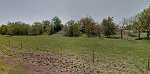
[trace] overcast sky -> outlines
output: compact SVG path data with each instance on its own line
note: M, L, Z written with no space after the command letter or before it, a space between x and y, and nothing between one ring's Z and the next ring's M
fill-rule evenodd
M87 16L85 15L89 15L93 17L95 21L101 22L103 18L107 18L109 16L114 17L114 21L117 23L123 18L133 16L142 11L143 11L143 9L148 7L150 4L150 0L0 0L0 24L5 24L9 21L22 21L30 24L37 21L41 22L43 20L51 20L54 16L58 16L62 20L63 24L72 19L74 20L78 20L81 18Z

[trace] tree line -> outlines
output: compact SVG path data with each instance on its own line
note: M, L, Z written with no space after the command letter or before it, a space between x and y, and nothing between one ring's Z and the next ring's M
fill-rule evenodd
M50 22L49 20L45 20L41 22L34 22L32 25L24 23L25 22L8 22L8 24L6 25L2 25L0 28L0 34L5 35L35 35L50 34L48 35L54 34L60 31L63 31L64 35L67 36L71 37L80 36L84 34L86 34L88 38L89 37L98 36L100 39L102 36L103 35L107 37L111 37L111 36L116 34L119 30L122 38L123 38L123 31L128 30L128 34L131 35L130 32L134 30L138 32L138 38L141 39L140 35L142 31L147 33L147 37L149 40L150 30L150 7L145 9L140 13L132 17L128 18L124 18L122 22L121 20L121 24L118 24L114 23L113 18L113 17L104 18L102 21L103 22L98 22L94 21L94 19L90 16L88 16L84 17L77 21L71 20L66 23L67 24L62 24L61 20L56 15Z
M24 23L25 22L19 22L21 21L15 22L8 22L8 24L6 25L2 25L0 28L0 34L5 35L35 35L50 34L48 35L54 34L60 31L63 31L64 35L67 36L73 37L78 36L82 36L80 35L85 34L89 37L95 36L99 36L99 38L101 37L101 33L104 31L105 36L110 37L110 36L115 34L114 29L115 31L116 25L113 21L113 18L109 17L107 19L103 19L102 23L96 23L92 17L91 16L87 16L83 18L82 18L78 21L71 20L67 22L67 23L63 25L60 19L57 16L55 17L50 21L49 20L45 20L41 22L34 22L32 25Z
M63 28L63 25L60 19L56 16L57 17L54 17L51 21L51 22L48 20L44 20L41 22L34 22L32 25L24 23L25 22L19 22L21 21L15 22L8 22L8 24L6 25L2 25L0 28L0 34L5 35L37 35L48 34L50 35L55 33L59 31Z

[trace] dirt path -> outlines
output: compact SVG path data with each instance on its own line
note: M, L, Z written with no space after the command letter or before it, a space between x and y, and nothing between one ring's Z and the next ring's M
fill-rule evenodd
M59 74L59 73L49 70L47 70L43 68L33 64L27 63L15 58L4 56L1 55L0 57L1 61L2 61L11 65L15 67L13 68L15 68L22 71L23 74Z
M31 53L27 53L21 54L23 55L19 57L21 58L15 58L2 55L0 55L0 58L2 61L12 65L16 68L22 71L23 73L28 74L74 74L78 73L81 74L92 73L92 69L91 71L92 66L89 64L85 65L87 64L83 61L82 56L78 57L74 54L69 54L62 52L29 52Z
M92 61L88 58L79 53L63 52L50 52L38 51L34 51L36 52L31 52L21 53L22 55L17 58L10 57L0 54L0 59L5 62L12 65L16 68L20 70L25 74L111 74L120 74L118 73L125 74L145 74L147 73L145 69L138 69L134 67L131 66L131 68L125 67L124 66L120 64L120 65L118 64L119 62L116 63L104 61L99 59L95 59L95 65L93 65Z

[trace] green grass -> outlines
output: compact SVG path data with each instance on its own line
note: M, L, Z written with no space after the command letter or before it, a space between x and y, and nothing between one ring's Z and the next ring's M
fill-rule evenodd
M11 66L3 62L0 62L0 74L23 74L21 72L15 69Z
M132 65L133 64L138 67L141 66L147 67L147 61L148 55L150 48L150 42L145 40L134 40L137 38L133 37L125 37L123 40L119 39L112 39L106 38L98 39L98 37L90 38L85 37L87 36L75 37L66 37L59 34L53 34L55 35L51 35L31 36L12 36L12 37L0 35L0 46L8 45L12 46L17 49L18 49L21 47L21 43L22 41L23 48L22 50L18 50L18 52L21 51L27 52L40 50L53 51L60 51L69 50L73 52L75 51L80 52L85 55L88 57L86 58L92 58L92 51L95 50L95 54L97 59L102 59L106 61L124 62L128 63L128 65ZM17 54L17 52L15 52L8 50L2 50L7 54L11 54L9 55Z

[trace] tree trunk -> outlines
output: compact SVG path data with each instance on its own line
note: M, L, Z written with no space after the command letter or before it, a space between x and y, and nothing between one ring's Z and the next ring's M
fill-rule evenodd
M128 35L130 36L130 28L129 31Z
M123 33L122 35L123 30L121 28L121 40L123 37Z
M141 31L139 29L138 34L138 39L141 39L140 36Z
M71 32L71 36L73 36L73 32Z
M94 63L95 55L94 50L93 48L93 65Z
M99 39L101 39L101 33L99 31Z
M149 30L147 30L147 41L149 38Z
M88 37L90 37L90 34L88 30Z
M110 38L110 34L106 37Z

